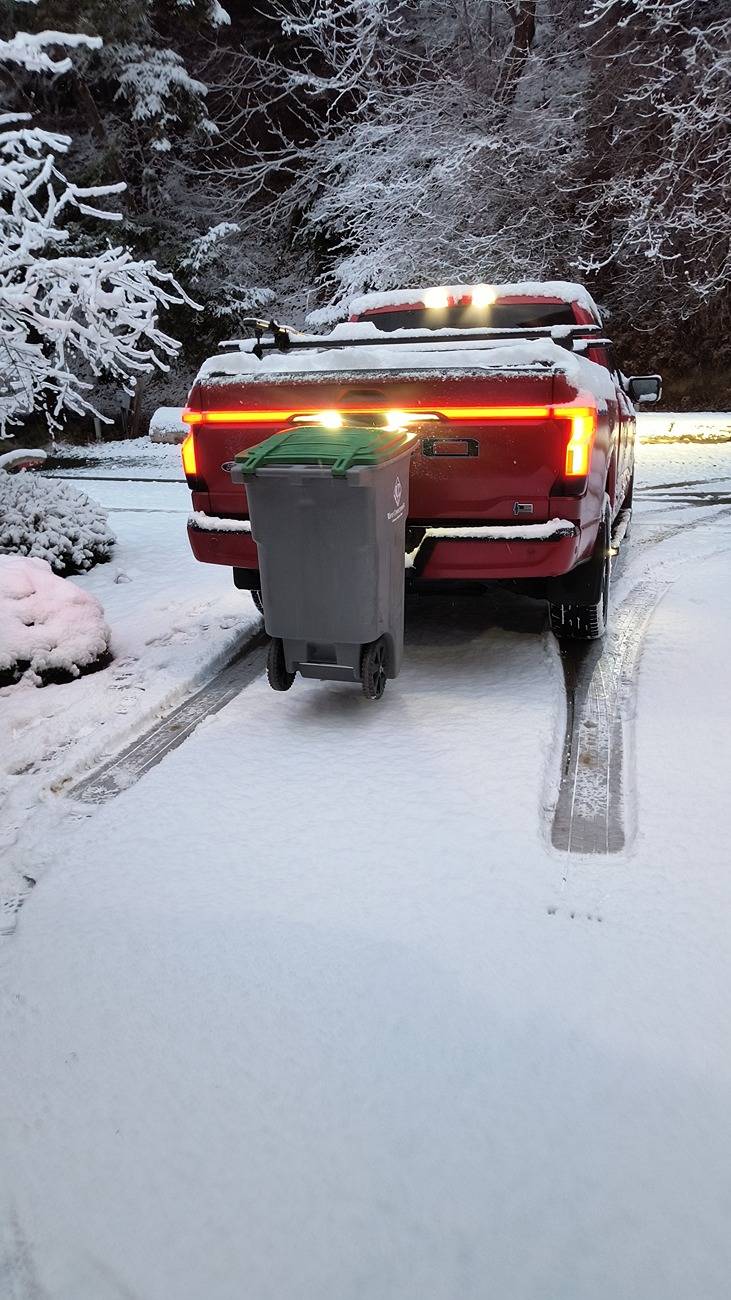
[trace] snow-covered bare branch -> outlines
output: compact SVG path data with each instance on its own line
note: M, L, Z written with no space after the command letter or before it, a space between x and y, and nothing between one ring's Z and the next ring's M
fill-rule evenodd
M9 436L9 428L37 410L43 413L52 431L59 428L65 415L99 414L93 400L93 382L100 377L112 377L129 390L141 372L163 368L181 345L159 326L159 310L184 303L195 306L171 275L160 270L152 259L138 259L124 246L102 243L93 254L74 250L69 220L89 219L118 222L121 215L109 209L106 201L126 188L121 182L80 186L67 178L58 162L72 144L68 136L34 126L28 113L0 114L0 437ZM17 43L9 56L18 61L24 45ZM89 39L69 37L67 44L90 44ZM26 47L43 51L43 43Z
M102 42L100 38L78 33L72 33L46 30L35 34L19 32L10 40L0 40L0 63L8 63L20 65L28 72L47 72L59 74L67 72L73 67L71 57L57 58L47 52L49 48L77 49L82 48L93 50L101 48Z

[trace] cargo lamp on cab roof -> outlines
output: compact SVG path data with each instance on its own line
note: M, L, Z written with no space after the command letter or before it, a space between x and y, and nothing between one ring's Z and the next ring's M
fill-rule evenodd
M459 301L463 302L470 301L473 307L479 309L489 306L496 300L496 294L493 288L486 284L473 285L467 293L461 293ZM447 309L453 303L453 297L446 287L433 287L424 291L422 297L424 307L428 310L438 311Z
M341 428L349 418L360 416L383 416L385 428L390 430L433 421L480 423L485 422L519 422L567 421L569 428L569 437L566 447L564 473L566 478L575 482L588 476L597 425L597 411L594 405L564 405L456 406L439 406L426 411L383 409L347 406L326 410L294 411L290 409L268 410L185 410L181 419L190 426L224 425L280 424L312 422L333 430ZM184 472L191 488L199 483L196 460L194 435L192 429L181 446Z

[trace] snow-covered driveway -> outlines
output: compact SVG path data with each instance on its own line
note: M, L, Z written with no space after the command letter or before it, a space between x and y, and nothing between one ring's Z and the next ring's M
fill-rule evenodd
M535 606L505 602L415 613L404 672L376 707L352 689L298 681L288 696L275 696L260 678L134 786L91 815L56 820L52 866L23 906L16 932L0 949L0 1220L0 1295L58 1300L322 1300L670 1300L726 1300L731 1264L731 1046L727 776L731 754L728 673L731 455L728 448L646 448L634 535L615 577L616 608L643 582L660 598L647 634L637 688L624 698L627 794L638 830L620 853L584 856L551 848L551 818L559 787L565 714L562 663ZM687 501L688 483L711 482L719 504Z

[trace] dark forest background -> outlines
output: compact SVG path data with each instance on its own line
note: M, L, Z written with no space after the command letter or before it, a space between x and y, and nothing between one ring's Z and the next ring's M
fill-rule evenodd
M257 0L52 0L33 4L2 1L0 38L50 29L100 35L103 48L75 52L73 72L59 78L3 68L3 100L6 111L31 111L38 122L73 137L66 169L81 185L123 180L128 188L114 202L124 216L113 237L172 272L203 309L175 308L165 326L184 346L168 375L143 380L143 408L181 404L195 368L222 338L236 336L242 316L272 313L296 324L312 313L321 324L343 315L347 298L360 291L413 284L541 279L581 279L600 302L626 371L662 370L668 409L730 407L731 62L729 0ZM80 250L109 238L108 231L81 217L72 236Z

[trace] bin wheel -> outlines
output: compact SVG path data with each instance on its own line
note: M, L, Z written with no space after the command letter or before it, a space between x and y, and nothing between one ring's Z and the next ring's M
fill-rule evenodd
M294 681L296 674L287 669L282 639L274 638L270 643L267 659L267 675L270 687L277 691L286 691L290 689Z
M256 589L251 589L250 594L253 602L257 610L263 615L264 613L264 608L260 590Z
M366 698L374 700L379 699L383 696L385 690L387 677L387 649L383 640L377 640L366 647L363 652L362 663L362 687Z

